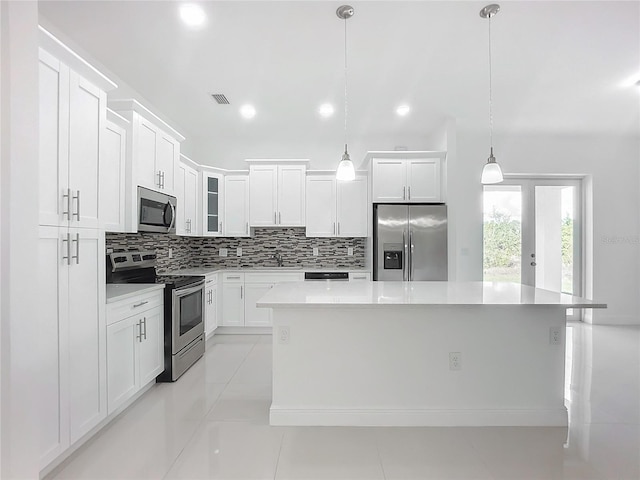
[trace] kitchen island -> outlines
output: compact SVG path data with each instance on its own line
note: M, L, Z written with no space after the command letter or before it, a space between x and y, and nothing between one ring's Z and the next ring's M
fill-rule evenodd
M486 426L490 425L533 426L566 426L567 418L564 395L566 308L607 308L587 299L511 283L465 282L326 282L300 282L277 285L259 300L258 307L273 309L273 391L270 419L271 425Z

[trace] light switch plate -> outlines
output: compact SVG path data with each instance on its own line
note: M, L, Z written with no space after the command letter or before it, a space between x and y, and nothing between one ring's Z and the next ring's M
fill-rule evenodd
M347 255L349 256L353 256L354 253L353 248L354 247L348 247L347 251L348 249Z
M317 256L319 255L319 251L318 247L313 247L313 256Z
M222 257L227 257L228 253L228 249L226 248L220 248L219 251L219 256Z
M237 251L236 255L237 257L241 257L242 255L242 249L241 247L237 247Z

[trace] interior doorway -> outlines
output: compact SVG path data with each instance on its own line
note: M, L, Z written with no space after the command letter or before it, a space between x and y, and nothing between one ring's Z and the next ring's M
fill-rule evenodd
M579 296L583 290L582 230L583 226L582 180L573 178L511 178L498 185L487 185L483 187L483 281L509 281ZM568 310L568 318L581 319L581 312Z

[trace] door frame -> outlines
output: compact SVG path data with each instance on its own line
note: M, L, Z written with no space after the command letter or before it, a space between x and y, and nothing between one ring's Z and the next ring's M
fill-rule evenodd
M535 186L574 186L574 221L573 232L574 238L573 261L573 295L582 297L586 287L585 277L586 267L584 255L586 234L585 229L586 222L585 216L585 193L584 176L578 175L527 175L514 174L505 176L501 185L521 186L522 204L521 259L521 283L535 287L535 268L524 268L530 265L536 259L531 257L531 253L535 253L536 232L535 225ZM583 317L583 309L570 309L567 315L567 320L581 321Z

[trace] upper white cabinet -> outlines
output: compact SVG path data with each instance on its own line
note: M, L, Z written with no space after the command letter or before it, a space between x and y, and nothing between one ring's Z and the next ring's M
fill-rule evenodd
M373 182L373 203L435 203L443 201L442 192L442 162L444 154L435 151L433 157L415 158L372 158Z
M39 52L39 106L40 110L39 135L39 193L40 215L39 221L41 225L98 228L100 224L100 177L101 143L106 120L106 94L104 90L85 78L53 55L41 48Z
M235 237L246 237L250 236L249 221L249 179L248 175L226 175L224 179L224 215L225 221L223 226L224 236Z
M205 236L222 236L223 232L224 210L224 175L220 173L207 172L206 170L202 172L202 187L203 191L202 200L202 234Z
M127 156L129 160L126 171L126 188L127 196L126 219L127 231L137 231L137 187L141 186L172 195L176 195L178 187L177 181L180 157L180 142L184 140L183 136L135 100L109 100L109 107L127 119L130 123L127 139Z
M194 236L199 234L198 215L198 199L200 198L198 193L199 179L199 172L183 160L179 164L176 181L177 212L176 227L176 233L179 235Z
M306 237L366 237L368 224L367 181L367 176L356 176L355 180L350 182L337 181L334 175L307 175L306 202Z
M107 118L103 132L102 157L100 164L100 213L101 223L106 232L125 232L125 202L126 194L125 189L126 143L127 130L129 122L111 110L107 109Z
M296 162L280 164L270 164L265 161L250 161L250 181L250 226L305 226L305 185L306 165Z

